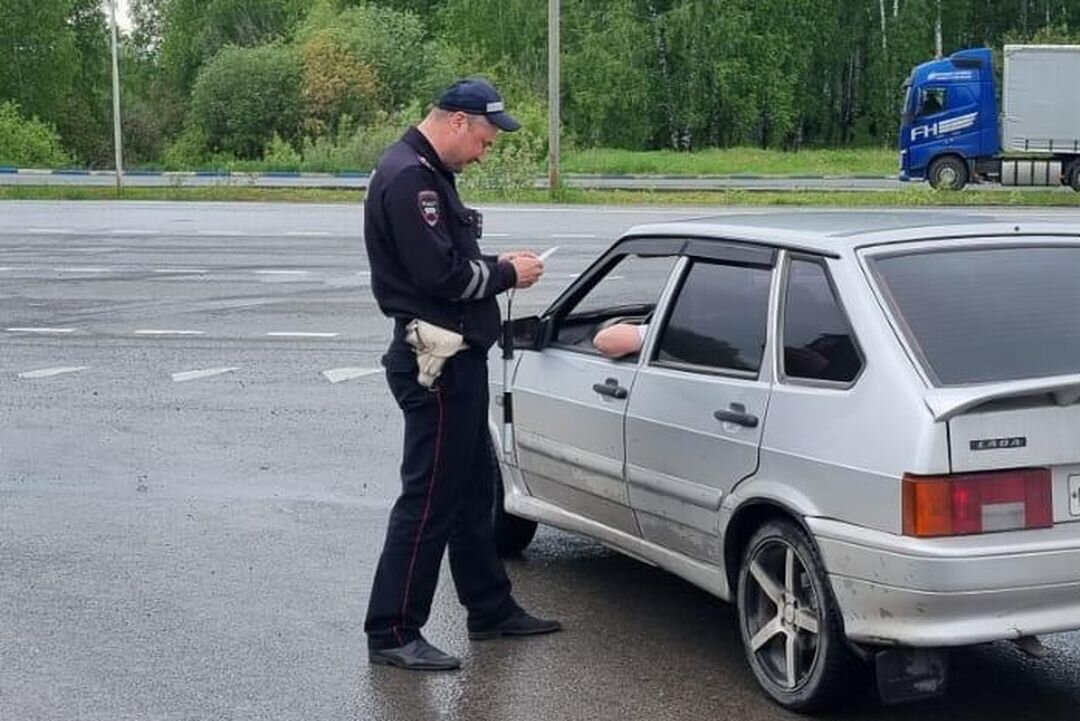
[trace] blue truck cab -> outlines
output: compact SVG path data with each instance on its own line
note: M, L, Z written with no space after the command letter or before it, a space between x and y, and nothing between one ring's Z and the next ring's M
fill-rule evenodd
M987 47L960 51L948 57L918 65L904 83L905 93L899 139L901 181L928 179L934 187L961 188L975 176L980 161L998 158L1001 150L991 51Z

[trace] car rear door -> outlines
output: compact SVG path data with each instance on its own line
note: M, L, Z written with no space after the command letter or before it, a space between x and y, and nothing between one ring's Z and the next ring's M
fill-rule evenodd
M714 562L721 558L716 526L721 499L732 486L755 471L772 382L767 369L768 321L776 254L772 249L710 241L695 241L688 246L689 256L683 262L683 273L662 325L650 334L646 362L637 375L627 414L627 476L629 495L644 538L698 560Z

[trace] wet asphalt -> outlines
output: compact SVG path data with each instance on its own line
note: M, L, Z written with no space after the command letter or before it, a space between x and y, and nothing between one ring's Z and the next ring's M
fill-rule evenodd
M465 661L461 671L427 675L368 665L361 626L371 579L395 486L401 431L399 416L376 369L389 327L372 306L359 234L358 206L302 206L11 203L0 205L0 720L261 719L530 721L534 719L794 719L760 694L743 659L732 608L673 576L574 535L544 528L524 555L507 563L519 602L538 614L560 618L566 631L546 637L471 643L447 573L439 586L426 636ZM883 707L857 677L845 707L823 719L1075 719L1080 708L1080 632L1047 636L1048 658L1032 660L1007 642L954 651L950 691L944 698L907 706ZM627 225L697 211L503 209L488 211L489 244L494 248L562 246L550 261L548 283L515 301L516 314L539 310ZM331 383L342 368L364 373Z

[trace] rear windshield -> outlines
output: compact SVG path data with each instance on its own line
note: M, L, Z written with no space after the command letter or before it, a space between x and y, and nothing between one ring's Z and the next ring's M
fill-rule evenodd
M1080 247L1025 246L925 252L875 258L872 268L904 330L934 381L938 386L990 382L1080 373Z

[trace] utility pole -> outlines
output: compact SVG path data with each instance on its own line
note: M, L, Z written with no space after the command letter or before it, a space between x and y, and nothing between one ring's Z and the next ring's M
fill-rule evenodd
M116 186L118 193L122 192L123 186L122 140L120 110L120 94L118 56L118 38L116 14L116 0L109 0L111 25L113 106L114 143L115 151Z
M942 58L943 54L942 27L941 0L937 0L936 7L935 38L935 58L938 59Z
M548 181L550 194L555 194L560 186L560 138L561 134L560 103L560 0L548 0L548 49L549 157L549 166Z

